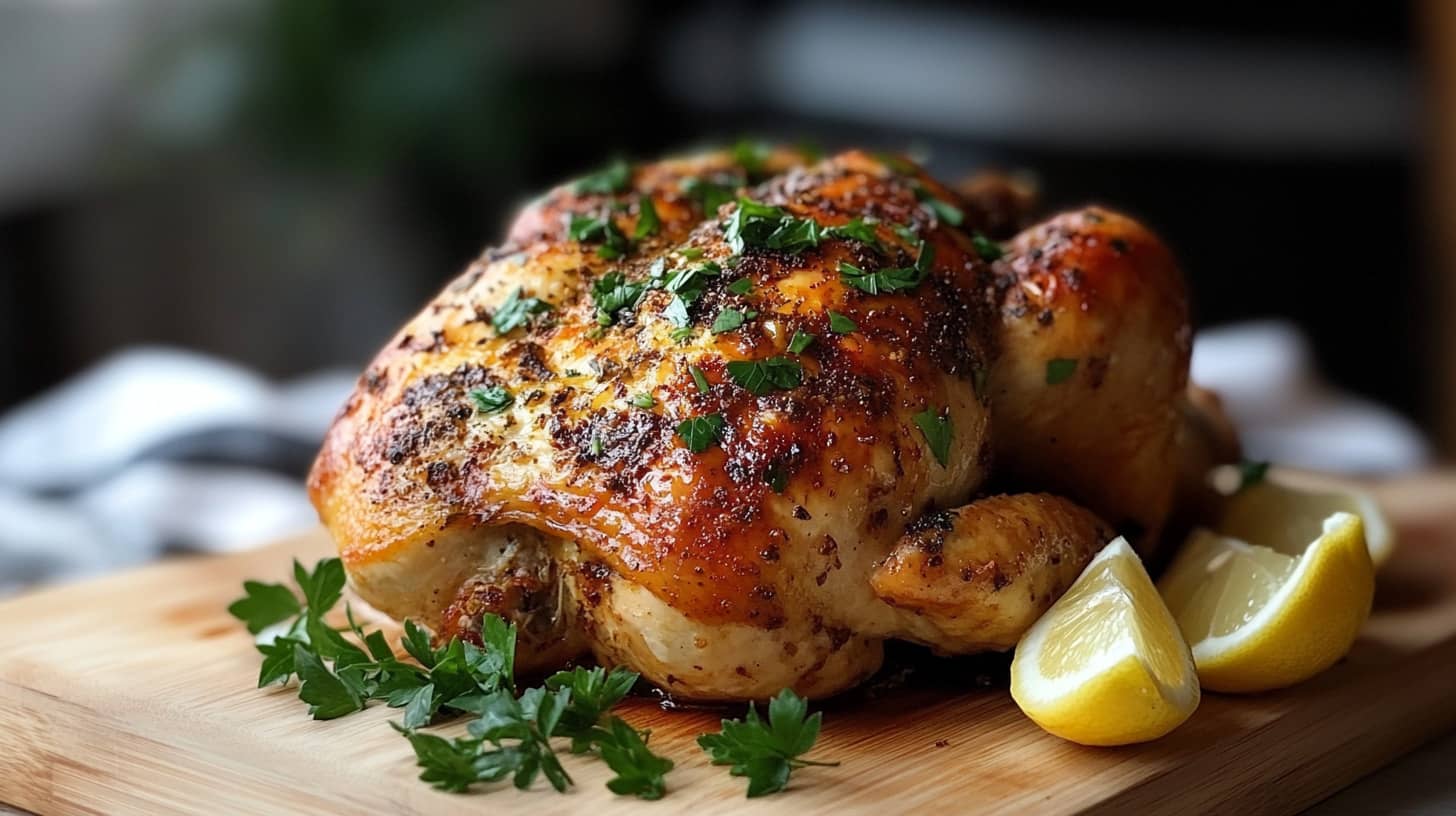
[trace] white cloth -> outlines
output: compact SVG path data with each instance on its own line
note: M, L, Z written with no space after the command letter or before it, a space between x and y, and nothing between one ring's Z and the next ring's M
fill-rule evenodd
M300 486L302 460L274 465L254 457L230 462L235 449L225 446L201 463L167 452L167 442L236 428L288 441L307 458L354 384L352 372L327 372L278 385L229 363L174 349L141 348L120 352L72 380L0 416L0 594L35 583L98 573L151 560L170 550L220 551L255 545L308 528L317 522ZM1413 468L1429 460L1428 445L1411 425L1386 408L1332 390L1320 382L1301 334L1288 324L1259 322L1201 333L1194 348L1194 381L1219 391L1241 431L1250 457L1323 470L1365 473Z

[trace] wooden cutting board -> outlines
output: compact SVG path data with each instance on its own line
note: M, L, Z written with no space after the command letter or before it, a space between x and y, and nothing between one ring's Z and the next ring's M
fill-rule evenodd
M1086 749L1044 734L1020 714L1002 685L977 683L892 691L831 705L815 758L842 760L841 767L799 770L786 794L752 801L743 799L744 782L708 765L693 738L714 725L723 712L663 710L648 698L629 701L622 716L653 731L652 745L676 761L667 798L655 804L614 797L603 786L609 775L600 761L567 758L577 785L570 794L506 789L460 796L436 792L419 781L409 746L385 724L399 713L379 705L347 719L310 722L293 689L253 689L258 660L249 636L223 611L247 577L281 581L294 554L308 562L329 551L322 533L234 556L181 560L115 577L40 592L0 604L0 801L42 813L479 813L499 809L537 814L669 812L833 813L872 812L1082 813L1292 812L1310 805L1456 723L1456 474L1383 484L1378 491L1400 527L1403 546L1381 576L1375 613L1350 657L1325 675L1294 689L1249 698L1208 694L1191 722L1160 742L1118 749Z

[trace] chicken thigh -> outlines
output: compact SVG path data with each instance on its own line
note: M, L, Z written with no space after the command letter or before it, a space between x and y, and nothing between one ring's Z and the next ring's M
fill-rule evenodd
M504 248L489 251L400 331L368 368L330 431L310 476L310 495L336 541L356 592L387 614L428 624L442 637L477 638L482 615L494 612L518 625L518 667L545 670L584 656L631 667L674 696L707 700L762 699L786 687L817 698L852 687L878 669L885 639L909 639L949 654L1008 648L1118 530L1150 547L1168 512L1179 467L1173 454L1188 361L1187 312L1180 274L1159 241L1131 220L1096 208L1060 216L1000 244L977 231L986 217L906 160L852 151L812 164L791 151L771 151L749 162L726 152L609 171L553 192L522 212ZM987 496L987 487L1033 493Z

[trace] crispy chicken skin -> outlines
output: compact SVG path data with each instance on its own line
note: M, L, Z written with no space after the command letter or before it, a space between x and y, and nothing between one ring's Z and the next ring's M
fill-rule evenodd
M390 615L415 618L445 636L476 637L481 615L492 611L518 623L520 667L546 670L583 655L633 668L673 695L697 699L764 698L785 687L819 698L851 687L877 670L885 638L911 638L948 654L1008 648L1122 524L1150 538L1163 522L1177 470L1172 449L1187 361L1187 321L1181 280L1166 249L1133 221L1096 209L1063 216L1016 236L999 261L971 236L990 215L975 207L958 228L934 202L967 203L908 162L851 151L811 165L792 151L774 151L747 169L722 152L635 167L625 188L611 194L560 188L525 208L502 249L489 251L401 330L370 365L331 429L310 476L310 493L361 597ZM798 253L750 247L736 254L724 234L736 202L706 213L691 184L706 177L828 229L865 218L878 245L833 235ZM650 287L635 305L600 319L592 288L609 274L654 281L708 261L723 271L707 280L682 332L669 316L671 292ZM661 226L614 260L567 236L570 218L605 213L630 237L643 217L642 200L650 200ZM728 371L728 362L793 359L803 367L799 384L754 392ZM850 285L840 269L915 269L926 273L914 287L872 294ZM490 319L516 290L552 307L502 337ZM686 419L721 416L716 442L695 453L677 429ZM1054 356L1082 361L1070 381L1048 385L1044 366ZM514 400L499 410L479 410L471 391L502 387ZM714 333L708 328L725 308L757 313L735 330ZM999 483L1060 494L977 497L993 476ZM947 429L944 450L931 448L926 419ZM847 334L830 328L831 311L856 324ZM797 355L788 348L797 331L815 336Z

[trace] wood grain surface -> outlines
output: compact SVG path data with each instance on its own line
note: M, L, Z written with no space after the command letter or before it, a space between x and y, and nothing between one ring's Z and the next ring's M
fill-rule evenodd
M1456 475L1430 475L1379 485L1379 494L1401 529L1401 548L1381 576L1375 613L1349 658L1319 678L1283 692L1247 697L1208 694L1191 722L1160 742L1119 749L1085 749L1044 734L1020 714L1004 688L1005 661L947 664L940 681L830 701L816 758L841 760L841 767L798 770L787 794L751 801L743 799L744 782L709 764L693 742L698 733L715 728L722 711L665 710L650 698L631 699L620 713L636 725L653 729L652 744L677 762L666 799L653 804L613 796L603 786L610 773L597 760L566 758L577 786L567 795L502 788L465 795L440 794L419 782L410 747L385 724L399 712L377 705L358 715L323 723L308 720L293 688L253 690L258 658L245 631L223 611L248 577L282 581L292 555L309 561L329 551L321 533L234 556L176 561L120 576L39 592L0 604L0 800L38 813L431 813L530 812L534 814L658 812L846 813L919 811L997 813L1285 813L1298 811L1456 724Z

